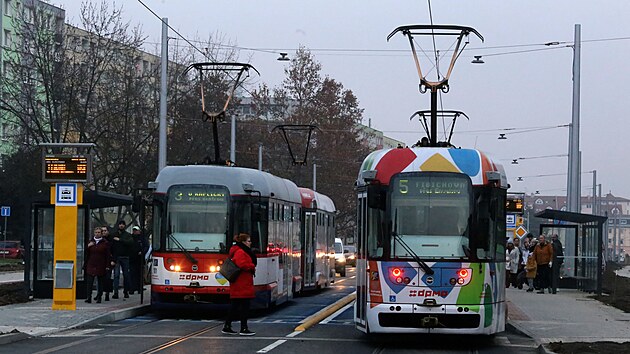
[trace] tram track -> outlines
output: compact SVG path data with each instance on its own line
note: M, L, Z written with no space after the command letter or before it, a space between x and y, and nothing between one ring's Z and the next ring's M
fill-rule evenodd
M39 351L32 354L47 354L66 349L90 342L98 340L102 336L93 336L61 345L45 349L47 350ZM106 335L108 336L115 335L124 331L153 323L159 321L159 319L155 319L153 320L128 326L114 330Z
M124 332L128 332L130 329L134 329L162 321L159 319L154 319L149 321L119 328L103 335L90 335L89 337L74 341L61 345L49 348L33 353L36 354L46 354L58 352L63 352L75 347L94 341L100 340L104 337L115 337L120 335L125 336ZM206 327L172 339L167 342L143 351L140 351L139 354L147 354L156 353L179 344L193 338L204 334L222 325L222 323L217 323Z
M154 347L145 351L140 352L139 354L149 354L156 353L171 347L179 344L187 340L203 334L208 332L222 325L223 324L219 323L205 328L180 337L169 341L163 344Z

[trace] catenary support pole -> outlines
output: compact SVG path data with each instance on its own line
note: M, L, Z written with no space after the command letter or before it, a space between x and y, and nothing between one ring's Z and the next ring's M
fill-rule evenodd
M580 70L581 36L581 25L576 23L575 28L573 51L574 49L573 66L573 92L572 115L572 123L570 127L569 167L568 175L567 196L567 203L568 211L573 212L579 212L580 199L579 164L579 147L580 125L579 121L580 115Z
M315 191L317 190L316 186L317 182L317 164L314 163L313 166L313 191Z
M236 161L236 150L235 144L236 146L236 116L232 114L231 119L231 127L230 148L230 159L234 164Z
M159 124L159 142L158 173L166 166L167 162L166 153L167 155L167 122L166 118L167 112L167 77L168 55L168 18L162 18L162 26L161 61L160 99Z

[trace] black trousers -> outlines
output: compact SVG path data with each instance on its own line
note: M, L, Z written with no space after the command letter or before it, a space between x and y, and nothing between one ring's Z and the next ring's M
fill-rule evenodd
M85 298L90 299L91 299L92 289L94 284L94 280L96 277L97 283L97 293L96 297L101 298L103 291L104 282L105 276L93 276L89 274L86 274L87 297Z
M543 264L545 265L538 265L537 270L537 275L536 279L538 280L538 286L543 290L547 288L551 287L551 272L550 268L548 264Z
M241 325L241 330L248 328L247 322L248 314L250 306L250 299L231 299L231 305L227 317L225 324L225 327L231 327L231 322L235 319L235 315L238 313Z
M554 261L552 265L551 272L551 287L553 292L555 292L559 286L560 276L560 269L562 265L561 263Z

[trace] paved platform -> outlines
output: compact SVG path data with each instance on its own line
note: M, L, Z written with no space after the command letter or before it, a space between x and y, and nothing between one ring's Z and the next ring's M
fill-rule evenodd
M516 329L533 338L540 344L544 345L551 342L589 342L610 341L622 343L626 342L630 343L630 314L590 298L590 294L575 290L559 289L557 294L539 294L509 287L507 291L508 307L508 323Z
M24 273L23 271L20 271L16 272L0 272L0 284L5 283L10 283L24 281Z
M136 293L127 299L122 298L122 292L119 299L104 301L100 304L93 302L89 304L82 299L77 300L77 309L73 311L52 310L52 299L38 299L26 303L9 305L0 307L0 332L7 333L16 330L21 333L0 335L0 344L22 339L29 336L40 336L54 333L64 330L83 326L109 322L136 316L145 313L149 310L150 298L150 287L145 285L143 304L140 303L140 295Z

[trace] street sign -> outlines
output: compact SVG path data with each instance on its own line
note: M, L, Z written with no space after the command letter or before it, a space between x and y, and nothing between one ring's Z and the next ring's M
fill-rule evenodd
M2 206L0 209L0 216L5 217L9 217L11 213L11 207L9 206Z
M528 233L527 229L523 226L521 225L515 230L515 234L518 238L522 238L524 236Z
M516 215L512 214L507 214L506 217L506 224L507 228L511 228L512 229L516 227Z
M60 206L77 206L77 184L73 183L56 183L56 192L55 205Z

